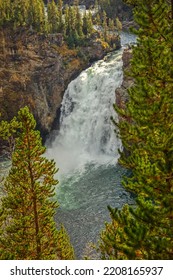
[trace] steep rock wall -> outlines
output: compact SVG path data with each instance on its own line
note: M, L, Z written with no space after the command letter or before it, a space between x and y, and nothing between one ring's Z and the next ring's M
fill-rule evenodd
M132 86L133 84L133 80L129 75L128 77L127 73L130 69L130 61L132 57L132 50L128 48L126 49L125 49L122 56L123 64L123 73L124 71L123 81L121 87L117 88L115 92L116 98L116 103L120 108L124 108L126 103L128 100L128 88ZM121 118L119 115L119 119L121 122Z
M89 66L91 62L102 58L109 50L104 48L101 43L94 39L88 45L77 50L69 50L63 42L62 34L50 35L39 35L30 30L21 29L12 33L7 29L5 30L0 30L0 110L2 119L9 120L14 116L21 107L28 105L35 117L43 138L45 139L51 130L58 122L60 110L60 105L66 88L70 81L74 79L82 70ZM117 47L119 47L119 43L117 40Z

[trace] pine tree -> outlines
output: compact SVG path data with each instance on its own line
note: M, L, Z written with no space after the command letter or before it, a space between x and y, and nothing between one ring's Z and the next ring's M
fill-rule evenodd
M69 237L64 226L62 224L58 233L58 249L59 255L60 255L62 260L74 260L75 258L73 247L71 245Z
M69 34L70 30L69 14L69 6L67 5L65 5L64 14L64 33L65 37Z
M101 19L99 14L98 12L95 20L95 24L99 26L101 25Z
M85 13L83 19L83 33L88 36L90 36L93 32L93 28L92 15L90 10L89 13Z
M0 27L6 25L4 24L8 24L10 22L12 17L11 12L11 0L0 0Z
M99 12L100 7L99 2L98 0L95 0L94 7L95 11L98 12Z
M2 198L1 204L0 219L1 228L0 231L0 259L46 259L62 259L64 252L62 252L63 243L61 244L60 236L62 236L62 230L57 231L56 226L53 218L57 207L57 202L53 200L54 192L54 187L59 182L53 178L57 171L54 161L46 159L43 155L46 148L42 146L41 139L39 132L35 130L36 123L27 106L19 111L17 119L20 124L20 129L15 145L15 149L12 155L12 165L4 184L4 190L5 194ZM75 257L66 231L63 239L67 241L67 245L66 252L69 252L68 256Z
M54 0L52 0L52 1L48 3L47 8L47 12L49 28L50 33L55 33L59 31L60 19L60 15L57 5L56 5Z
M162 0L157 1L153 0L133 0L129 2L135 5L134 12L134 16L139 28L136 32L138 36L137 46L133 48L133 58L131 62L131 69L130 74L134 79L134 85L129 90L129 100L124 108L119 108L115 105L115 109L123 120L118 124L114 122L119 129L122 142L125 149L129 151L128 158L124 152L121 153L120 163L132 171L132 176L123 181L125 188L136 195L135 207L124 206L123 210L113 209L109 208L112 220L111 224L107 224L105 229L101 236L100 249L103 258L110 259L173 259L173 155L172 151L173 135L173 101L172 97L173 85L173 2Z
M99 0L99 3L101 12L105 11L108 17L114 19L119 16L120 16L120 12L122 17L123 17L123 12L124 12L129 16L131 16L131 8L127 5L125 4L123 0ZM126 21L126 18L125 19Z
M9 122L2 120L1 119L0 126L0 139L1 139L7 142L6 147L7 145L6 152L6 156L7 154L9 159L10 158L11 160L12 153L14 149L15 143L15 135L17 131L20 127L20 123L18 122L16 117L15 117Z
M116 27L119 33L122 29L122 24L118 17L116 17Z
M34 30L44 32L46 28L45 24L46 22L45 15L44 4L42 0L29 0L28 20L28 24L26 24L34 29Z
M75 30L76 26L76 11L73 6L70 6L69 9L69 26L70 30L69 34L73 34Z
M21 26L26 25L28 13L29 5L29 1L27 0L24 1L20 0L15 0L15 1L11 3L12 17L13 23L15 28L19 26Z
M108 23L108 27L110 31L115 31L115 27L114 22L113 20L109 18Z
M83 32L83 22L81 14L79 10L78 5L79 4L77 0L75 8L76 20L76 26L75 28L79 37L82 39L84 35Z
M58 0L58 4L57 8L58 6L59 18L59 32L63 32L62 31L64 27L63 16L63 1L62 0Z
M1 120L0 123L0 144L4 145L3 146L2 150L2 154L4 157L4 159L11 160L12 154L14 150L15 142L15 136L16 132L20 127L20 125L15 116L10 122L5 121ZM3 184L5 176L8 174L8 169L6 165L5 168L0 168L0 198L4 191L3 188ZM9 161L8 166L10 166L10 162ZM1 206L1 202L0 200L0 204ZM1 113L0 116L1 118Z

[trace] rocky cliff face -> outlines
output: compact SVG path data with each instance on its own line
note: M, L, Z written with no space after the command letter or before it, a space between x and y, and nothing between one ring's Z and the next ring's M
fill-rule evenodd
M61 101L66 88L70 81L74 79L77 75L93 61L99 59L103 58L107 50L102 45L93 38L93 42L84 47L77 50L69 50L63 42L62 34L44 36L46 35L38 35L34 32L30 30L21 29L12 34L12 33L7 30L0 30L0 111L3 119L10 120L22 106L28 105L35 117L43 138L47 135L58 121L59 117Z
M125 49L123 53L122 60L123 58L123 68L124 74L123 81L121 87L117 88L115 92L116 98L116 105L120 108L125 108L126 102L127 102L129 98L128 93L128 88L129 88L133 85L134 81L133 79L126 74L130 69L130 61L132 57L132 50L130 49ZM125 148L123 148L123 151L126 157L127 157L130 155L129 151ZM123 118L119 115L119 120L120 122L125 119ZM131 122L131 120L127 118L126 117L126 121Z
M124 108L126 103L128 100L128 88L132 86L133 84L133 79L126 74L126 73L130 68L130 61L132 57L132 50L127 48L127 49L124 50L122 58L123 62L123 70L124 74L123 81L121 87L117 88L115 92L116 96L116 103L120 108ZM121 118L119 115L119 119L121 122Z

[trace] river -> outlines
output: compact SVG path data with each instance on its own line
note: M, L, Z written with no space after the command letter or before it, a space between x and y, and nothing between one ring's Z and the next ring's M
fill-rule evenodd
M111 122L110 117L118 118L113 108L113 104L115 101L115 89L121 85L123 77L122 66L122 56L123 48L106 56L103 60L93 63L93 65L84 71L74 80L69 85L64 95L61 109L60 128L53 142L48 144L47 156L55 160L59 169L58 175L59 183L56 190L57 199L60 205L55 218L57 223L63 223L68 231L78 259L82 258L86 247L89 242L97 242L100 232L104 227L105 221L110 221L107 205L120 208L126 203L132 204L133 200L130 194L126 192L121 183L123 177L128 172L117 163L118 157L118 149L121 149L121 142L114 132L115 128ZM122 33L122 45L129 43L134 41L134 36Z

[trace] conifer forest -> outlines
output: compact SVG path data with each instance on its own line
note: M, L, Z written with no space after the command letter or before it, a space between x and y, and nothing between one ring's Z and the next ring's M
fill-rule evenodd
M173 0L98 0L94 1L32 0L0 0L0 191L0 260L7 260L144 260L173 260ZM135 42L123 43L123 37L135 36Z

